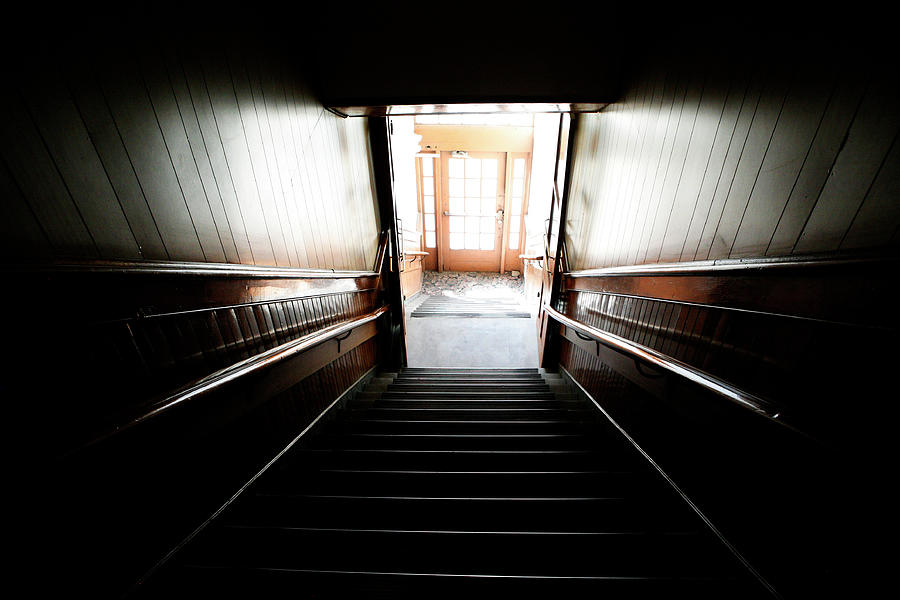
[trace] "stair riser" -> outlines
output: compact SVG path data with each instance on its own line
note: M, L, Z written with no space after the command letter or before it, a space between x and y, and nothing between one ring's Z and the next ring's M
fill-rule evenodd
M342 595L384 600L435 598L455 600L462 597L485 598L535 597L554 598L562 597L645 598L690 598L694 600L739 600L761 597L758 591L730 580L665 578L536 578L525 576L495 577L460 576L456 575L333 571L264 570L203 567L184 569L169 578L170 589L177 589L182 596L209 597L290 597L299 588L306 594L320 594L322 598L334 597L337 589Z
M520 500L511 502L467 499L444 500L440 499L312 498L278 495L259 495L224 516L225 522L238 525L251 524L292 527L336 527L415 530L430 529L468 531L570 531L623 532L644 530L651 531L690 531L697 524L691 519L686 519L681 507L667 502L648 503L640 500L607 499L554 501Z
M398 434L406 433L421 434L458 434L462 433L489 434L515 433L520 434L547 434L551 433L562 434L584 433L589 430L586 425L575 422L560 422L556 421L538 422L492 421L488 422L462 421L407 421L397 420L392 422L378 421L363 421L349 422L337 421L330 425L328 431L334 433L365 433Z
M274 472L286 475L296 473L298 468L308 468L312 465L322 468L342 468L400 470L514 471L544 471L617 469L641 466L632 454L617 448L603 451L570 451L550 453L532 451L503 453L482 451L456 452L414 451L372 451L356 450L328 451L306 451L281 461Z
M459 435L402 435L353 434L338 436L320 435L310 448L337 447L352 449L448 450L558 450L591 449L597 447L597 441L588 436L574 435L553 435L545 437L539 437L535 435L513 436L515 435L478 437Z
M489 383L432 383L428 385L417 383L408 384L402 383L393 383L384 388L389 392L473 392L480 393L531 392L550 393L550 386L543 382L534 383L507 383L503 384Z
M507 407L501 408L474 408L470 405L454 408L446 407L438 408L433 405L423 408L417 408L406 405L390 408L360 403L350 405L347 416L351 418L359 418L429 420L439 419L454 420L482 420L486 419L505 420L512 422L519 420L550 419L569 421L584 421L592 419L595 415L587 411L561 408L538 408L530 406L512 410Z
M533 384L546 383L548 380L538 375L528 376L504 377L473 376L465 378L461 378L456 376L435 376L403 376L392 379L391 382L395 383L412 384L451 383L461 382L474 384L487 383L492 383L500 385L508 383L520 383Z
M273 494L293 494L370 496L453 497L505 497L512 498L552 496L557 497L611 497L634 498L646 495L648 487L644 479L631 473L580 474L527 472L523 474L488 473L422 472L395 473L391 472L364 472L344 470L333 472L314 472L292 479L286 479L275 484L261 485L258 492Z
M555 400L529 399L525 400L517 399L507 399L487 400L479 398L466 399L464 397L451 399L403 398L394 398L378 400L369 405L363 406L368 408L396 409L400 408L415 409L427 409L431 408L440 409L458 408L471 410L476 409L498 409L502 410L531 409L552 409L563 410L566 406ZM347 405L352 408L363 407L361 404L353 403Z
M182 557L185 564L213 564L288 568L299 563L310 569L328 569L421 572L436 572L435 556L421 548L440 548L440 571L454 573L485 573L505 575L539 573L546 575L669 576L709 576L723 566L716 554L704 551L692 536L674 535L524 535L494 534L474 535L427 533L315 532L293 530L228 528L213 531Z

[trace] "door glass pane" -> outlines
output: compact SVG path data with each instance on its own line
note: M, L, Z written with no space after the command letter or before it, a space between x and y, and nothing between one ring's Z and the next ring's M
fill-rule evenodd
M509 249L515 249L519 247L520 229L520 223L519 218L515 218L510 221L509 242Z
M464 178L464 165L465 159L456 159L452 158L448 160L449 164L449 177L454 178Z
M455 233L451 232L449 235L449 241L450 249L455 250L459 250L464 249L465 245L464 233Z
M513 184L513 197L520 198L523 193L524 183L524 179L514 179Z
M449 231L452 233L462 233L464 230L464 222L463 217L455 216L451 216L449 219Z
M449 203L450 207L449 210L451 214L462 214L464 211L464 202L463 198L459 197L452 197L451 195Z
M434 196L427 195L423 197L424 211L427 213L434 213Z
M480 234L480 249L490 251L494 249L495 236L492 232L491 234Z
M433 230L425 233L426 247L429 248L436 248L436 234Z
M525 174L525 159L519 158L513 161L514 164L513 175L514 178L524 178Z
M464 180L460 179L450 179L449 184L449 190L450 196L464 196L464 186L463 184Z
M494 197L490 197L486 198L481 198L481 214L485 215L490 214L496 212L496 201Z
M466 233L479 233L479 217L465 217L465 229Z
M433 194L434 190L434 181L433 177L423 177L423 194Z
M497 178L498 170L498 163L497 159L484 159L482 162L482 177L487 178Z
M435 214L425 214L425 231L435 231Z
M469 249L476 250L479 248L479 233L468 233L468 231L465 235L465 249Z
M493 233L495 229L495 224L496 220L495 217L481 217L481 233Z
M480 202L479 198L475 197L476 198L466 198L465 202L466 210L466 214L475 215L480 214Z
M422 158L422 170L423 176L428 177L433 177L433 158Z
M476 179L466 179L465 182L465 196L478 198L481 194L481 188L480 181Z
M481 177L481 167L482 161L479 159L467 159L465 162L465 166L466 178L473 178L477 179Z
M481 194L484 197L496 197L497 193L497 179L482 179Z

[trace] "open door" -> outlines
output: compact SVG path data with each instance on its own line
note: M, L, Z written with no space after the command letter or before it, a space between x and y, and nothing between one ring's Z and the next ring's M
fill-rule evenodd
M560 120L557 148L557 158L552 191L552 202L544 240L544 255L540 297L540 306L551 306L556 302L561 272L564 268L564 232L562 228L565 221L566 206L565 183L566 185L570 136L574 129L571 125L571 117L567 114L562 114ZM553 346L556 342L553 335L555 324L542 309L538 315L537 323L538 345L538 356L540 366L547 368L555 365Z

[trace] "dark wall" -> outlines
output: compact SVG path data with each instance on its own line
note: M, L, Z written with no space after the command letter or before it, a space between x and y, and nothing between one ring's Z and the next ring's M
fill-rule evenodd
M585 323L653 349L773 403L780 418L767 419L676 377L667 377L568 333L562 341L561 364L624 426L744 556L784 597L836 596L867 588L855 575L878 563L873 534L888 520L878 476L893 438L884 426L886 393L893 394L892 342L897 330L891 307L900 225L898 78L885 53L818 42L807 29L793 44L782 44L773 29L771 37L692 38L704 53L659 44L641 50L621 100L596 114L582 115L578 121L565 232L569 269L597 271L566 278L558 309ZM752 268L704 270L713 261Z
M201 523L377 361L374 337L317 345L314 358L252 376L137 425L129 425L159 403L220 370L338 323L370 312L382 302L372 269L380 237L366 120L344 120L327 111L311 94L303 70L279 45L236 22L226 29L192 29L188 18L179 32L153 18L152 11L125 9L117 23L92 18L89 8L66 24L62 14L19 21L24 42L5 37L0 52L4 75L0 97L0 267L5 280L2 312L11 314L1 358L0 396L13 400L6 417L13 427L17 523L11 535L28 565L53 565L55 576L30 579L36 593L117 597ZM355 270L334 280L294 269Z
M14 430L6 440L15 451L16 513L22 518L12 529L29 564L52 564L57 576L32 583L41 593L84 592L94 597L118 597L234 494L356 380L376 366L376 324L355 328L349 338L324 342L286 362L273 363L228 381L222 371L285 347L323 329L370 313L382 304L376 275L319 278L281 269L179 268L178 264L159 271L140 263L112 268L59 268L2 270L6 279L28 294L28 309L35 319L20 318L8 323L0 395L11 401L6 415ZM24 304L8 300L3 307L21 314ZM219 380L227 383L203 393L201 384Z
M458 7L420 6L411 7L401 5L360 7L338 18L326 12L318 15L318 26L298 42L295 58L313 64L312 85L326 105L338 107L399 104L559 102L605 103L618 100L626 57L621 34L607 21L613 13L598 15L600 22L582 19L576 12L560 11L547 7L503 6Z

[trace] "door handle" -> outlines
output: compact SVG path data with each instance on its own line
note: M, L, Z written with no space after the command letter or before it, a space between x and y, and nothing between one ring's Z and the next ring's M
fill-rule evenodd
M450 214L449 210L444 210L443 213L444 216L450 216Z

